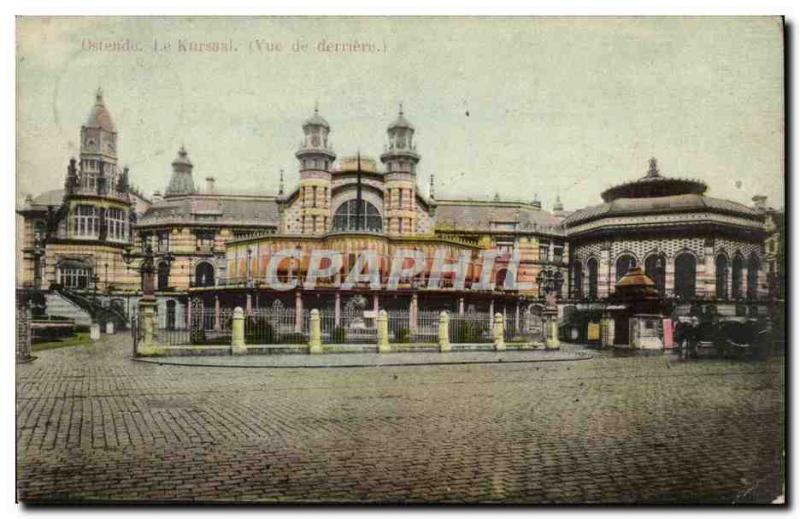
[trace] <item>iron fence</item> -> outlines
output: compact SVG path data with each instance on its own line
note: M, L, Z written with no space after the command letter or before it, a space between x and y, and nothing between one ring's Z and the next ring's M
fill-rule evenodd
M371 311L344 310L338 313L334 310L326 310L320 311L322 340L326 344L346 344L373 343L377 342L377 314Z
M449 315L449 339L451 343L487 343L493 341L492 329L493 327L493 317L491 313L487 312L469 312L461 314L456 313Z
M215 345L229 345L231 341L231 330L234 309L229 308L215 309L193 304L191 309L184 314L182 319L157 313L155 339L158 344L164 346ZM249 345L292 344L304 344L308 342L310 329L310 310L304 308L299 316L295 308L253 308L244 315L244 342ZM325 344L373 344L377 342L377 321L378 313L373 310L342 310L322 309L320 313L321 340ZM441 311L432 310L416 311L402 310L387 311L389 339L390 343L409 343L428 344L437 343ZM451 343L491 343L493 339L493 316L488 312L467 312L462 314L449 313L449 339ZM520 337L524 323L513 314L505 315L505 338L509 340ZM142 338L142 317L134 314L130 323L135 347Z
M246 314L244 323L245 343L253 345L282 344L305 344L308 340L310 314L309 310L303 310L298 318L298 312L292 308L287 309L257 308Z

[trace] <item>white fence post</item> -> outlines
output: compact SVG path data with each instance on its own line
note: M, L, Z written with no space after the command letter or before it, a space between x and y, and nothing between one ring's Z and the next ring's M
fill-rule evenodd
M506 350L506 346L504 336L504 329L505 323L504 316L500 313L496 313L494 317L494 325L493 330L494 342L495 350L500 351Z
M244 337L244 313L242 307L237 307L234 309L231 328L231 353L235 355L239 355L247 353Z
M441 352L449 352L452 348L449 339L449 317L446 311L442 311L439 316L438 337L439 348Z
M309 354L319 354L323 352L321 338L321 323L320 314L318 309L312 309L310 313L309 340Z
M388 353L392 351L389 344L388 323L388 315L386 310L380 310L377 317L377 334L378 336L377 345L379 353Z

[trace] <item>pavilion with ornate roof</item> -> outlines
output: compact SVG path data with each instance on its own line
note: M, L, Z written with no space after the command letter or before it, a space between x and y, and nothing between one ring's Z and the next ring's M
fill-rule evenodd
M661 297L683 303L702 301L713 302L721 313L734 312L736 301L761 299L767 295L766 275L763 265L765 232L763 211L734 202L707 196L707 185L697 180L661 176L656 159L651 159L646 175L640 179L611 187L602 193L603 203L576 211L563 220L564 230L569 239L571 249L570 270L570 297L576 301L590 302L606 299L614 293L617 282L634 267L642 267L646 275L653 280Z

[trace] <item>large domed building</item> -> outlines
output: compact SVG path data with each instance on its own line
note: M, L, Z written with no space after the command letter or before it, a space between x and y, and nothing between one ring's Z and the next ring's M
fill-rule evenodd
M643 267L647 276L654 280L662 297L685 301L701 299L725 302L747 299L753 300L767 295L766 277L764 267L764 241L766 236L763 211L734 202L706 196L707 186L701 181L661 176L655 159L651 159L647 174L640 179L615 186L602 193L603 203L576 211L564 219L563 224L570 243L571 252L570 295L579 300L595 300L607 298L614 292L616 283L633 267Z
M128 169L118 167L117 131L100 90L81 130L80 156L69 163L63 189L28 198L18 212L23 218L20 286L47 294L47 312L87 322L113 306L121 322L127 320L143 291L137 266L151 250L160 325L168 329L187 327L194 302L212 309L218 320L221 311L238 305L250 310L280 303L289 309L333 309L336 316L355 299L372 308L407 312L414 317L419 310L506 314L510 326L520 328L525 313L539 311L547 295L557 295L560 316L583 305L602 310L618 281L636 265L653 281L661 299L674 301L713 300L730 309L735 301L752 301L768 295L767 274L777 252L764 256L768 210L710 197L704 182L662 176L653 158L645 177L603 191L603 203L567 214L558 199L550 213L537 201L450 199L434 196L434 171L428 171L429 189L420 188L422 154L417 148L417 131L402 109L385 130L385 147L371 158L367 152L338 157L331 140L332 127L317 108L302 124L302 141L294 152L300 182L285 189L282 171L276 193L231 192L216 187L213 172L205 173L205 188L196 185L196 167L183 145L164 176L165 190L148 201L131 186ZM314 250L336 251L341 255L343 273L286 290L272 284L285 278L307 279L309 254ZM345 289L341 281L355 266L361 250L378 256L379 288L364 281ZM410 252L425 258L423 269L391 291L385 290L396 254ZM455 283L457 276L434 274L434 262L450 266L465 262L464 284ZM306 256L284 262L273 275L267 267L287 249Z

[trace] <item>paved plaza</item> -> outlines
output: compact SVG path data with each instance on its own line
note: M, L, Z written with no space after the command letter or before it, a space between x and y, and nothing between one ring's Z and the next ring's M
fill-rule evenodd
M782 493L784 413L784 359L748 363L711 360L684 362L665 356L619 357L593 352L593 359L546 362L496 362L471 364L309 368L182 366L132 361L129 336L119 335L92 345L40 352L35 362L17 366L17 467L19 500L29 502L91 500L322 502L649 503L768 503ZM566 346L563 351L581 354L580 347Z

